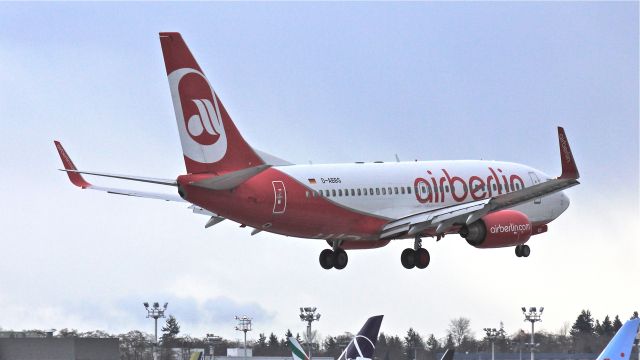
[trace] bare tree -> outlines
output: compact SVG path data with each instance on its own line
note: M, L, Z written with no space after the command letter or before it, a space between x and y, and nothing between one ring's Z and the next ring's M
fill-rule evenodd
M448 334L452 337L456 346L460 346L465 340L473 337L470 326L470 319L463 317L451 319L448 330Z

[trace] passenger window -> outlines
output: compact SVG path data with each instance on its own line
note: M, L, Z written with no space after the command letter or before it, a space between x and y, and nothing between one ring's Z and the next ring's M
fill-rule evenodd
M405 188L403 187L399 188L401 189L401 194L405 194Z
M309 195L309 191L306 191L306 197L309 198L310 194Z
M382 195L386 195L386 188L382 188Z
M376 195L380 195L380 189L378 188L376 188Z
M361 189L358 188L357 191L357 195L360 196L361 196Z
M516 184L516 190L519 190L520 189L520 185L518 184Z
M331 189L332 196L335 197L336 195L336 191L334 188L332 191Z
M355 196L355 190L353 189L349 190L351 191L351 196Z
M369 193L372 197L374 194L373 188L371 188L369 189Z
M394 194L397 194L395 195L399 194L398 187L395 187L394 190Z
M345 196L349 196L349 191L350 190L346 189L344 191Z
M434 192L436 193L440 192L438 190L438 188L436 185L434 188ZM417 191L416 192L417 194Z
M388 187L388 194L391 195L392 195L392 188L390 187Z
M493 191L497 191L497 189L496 184L492 184Z
M342 196L342 189L338 189L338 196Z
M449 186L447 184L445 187L445 190L448 194L449 190Z

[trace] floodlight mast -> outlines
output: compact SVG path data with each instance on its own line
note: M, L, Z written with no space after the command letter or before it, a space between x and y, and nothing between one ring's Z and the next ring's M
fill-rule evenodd
M495 353L494 344L496 339L497 339L499 332L494 328L485 328L483 329L486 333L487 340L488 339L491 343L491 348L492 356L491 360L495 360Z
M531 322L531 339L530 344L531 356L531 360L535 360L534 357L534 349L535 345L534 336L534 326L535 322L541 321L541 316L544 310L544 307L540 307L539 310L535 307L530 307L528 313L526 307L522 307L521 309L525 317L525 321Z
M235 316L235 318L238 322L238 324L235 328L235 330L244 332L244 359L246 360L247 358L247 339L246 341L247 332L253 330L251 329L252 323L252 319L248 317L243 315L244 316Z
M316 313L317 307L300 307L300 312L299 316L302 321L307 322L307 327L308 355L310 360L312 357L312 352L311 329L313 321L319 321L321 314Z
M152 307L148 302L144 302L143 304L148 313L146 318L154 318L154 335L155 333L154 339L153 350L153 354L154 360L156 357L156 350L158 342L157 328L157 324L158 318L165 318L164 314L168 306L168 302L165 302L163 307L160 307L159 302L154 302Z

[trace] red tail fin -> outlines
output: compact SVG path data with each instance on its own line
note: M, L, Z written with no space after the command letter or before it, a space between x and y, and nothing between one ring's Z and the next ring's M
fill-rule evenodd
M246 142L241 135L216 94L179 33L173 32L164 32L159 34L180 136L187 173L209 173L222 174L264 164L264 162Z

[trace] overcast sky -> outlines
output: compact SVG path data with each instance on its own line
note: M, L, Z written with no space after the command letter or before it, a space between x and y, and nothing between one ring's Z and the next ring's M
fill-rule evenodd
M253 339L261 332L305 331L297 315L299 306L317 306L323 318L313 326L323 335L357 330L368 316L384 313L383 332L402 335L411 326L424 335L444 336L450 318L469 317L476 334L503 321L509 334L524 327L520 306L546 306L541 329L556 331L587 307L600 320L607 314L628 318L638 307L638 256L640 252L638 190L638 3L355 3L4 3L0 9L0 170L2 198L0 222L0 327L5 329L50 328L102 329L120 333L135 328L152 332L152 322L144 318L143 301L166 301L185 332L197 337L211 332L235 339L233 315L254 317ZM565 126L580 172L582 185L568 191L572 206L545 233L530 240L531 257L516 258L512 249L477 250L457 236L423 242L433 256L428 270L403 269L398 256L411 241L397 241L382 249L351 252L348 268L342 271L322 271L316 259L326 243L261 233L255 236L229 220L205 230L206 217L190 213L185 205L116 196L74 188L62 172L52 141L60 139L79 168L171 179L185 171L158 36L159 31L181 32L243 135L253 146L297 163L344 162L404 159L496 159L525 163L556 176L560 171L556 125ZM90 179L98 184L115 185L102 179Z

